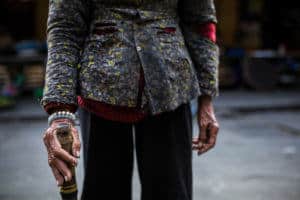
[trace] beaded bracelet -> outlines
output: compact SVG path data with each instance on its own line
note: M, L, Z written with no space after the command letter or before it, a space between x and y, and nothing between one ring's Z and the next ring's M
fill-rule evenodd
M73 125L75 124L75 121L76 117L74 113L67 111L57 111L59 112L55 112L51 114L48 118L48 125L50 126L53 121L57 119L60 119L65 118L70 119Z

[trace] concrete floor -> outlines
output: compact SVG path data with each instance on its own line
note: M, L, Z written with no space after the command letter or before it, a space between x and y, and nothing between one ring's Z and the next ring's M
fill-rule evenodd
M270 111L250 112L245 113L239 112L222 111L223 105L217 111L221 127L216 148L199 157L195 153L193 158L194 174L194 199L219 200L300 200L300 110L287 111L283 110L278 111L271 109ZM59 199L58 190L47 163L46 152L42 140L42 132L46 126L46 119L28 119L0 121L0 200L46 200ZM137 173L135 170L134 181L134 200L138 200L140 191ZM81 184L83 177L82 162L77 169L79 187L81 192ZM194 130L197 135L197 124L195 123Z

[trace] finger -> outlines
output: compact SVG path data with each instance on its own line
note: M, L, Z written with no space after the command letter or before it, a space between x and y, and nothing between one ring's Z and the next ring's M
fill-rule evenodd
M217 124L211 124L209 127L209 135L208 144L212 146L210 147L214 147L216 142L217 136L218 131L219 129Z
M210 137L208 143L209 147L212 148L215 146L216 142L216 137L217 136L213 135L211 136Z
M202 144L204 145L200 148L199 153L202 154L206 152L211 149L214 145L212 144L206 143L208 144Z
M192 145L192 149L195 150L199 151L202 147L203 143L203 142L199 140L198 142Z
M49 140L50 146L53 152L54 156L59 158L69 163L74 166L76 166L78 162L77 163L77 159L69 154L68 152L61 148L61 146L56 135L57 134L52 134L49 136Z
M210 145L206 144L203 144L201 148L199 149L198 154L199 155L200 155L206 152L210 149Z
M63 176L65 181L67 182L67 181L71 180L72 176L72 175L71 171L63 161L59 159L55 159L55 161L53 163L54 165L59 171Z
M81 145L79 137L78 130L74 127L72 127L73 145L72 143L72 153L75 157L79 158L80 156L80 151Z
M200 145L201 145L202 141L201 143L199 137L198 138L193 138L192 141L192 150L198 150ZM200 133L199 134L200 136Z
M57 184L60 185L62 184L64 179L66 180L70 180L72 178L68 179L71 173L70 171L64 163L54 156L53 150L51 146L49 138L52 138L50 137L54 135L48 131L43 137L45 146L46 146L48 154L48 163L52 170L55 177L57 181ZM63 178L64 177L66 178Z
M51 159L53 156L54 158L54 156L49 143L49 138L48 140L49 136L49 133L46 133L43 137L44 144L46 147L48 154L48 159Z
M44 137L44 143L46 147L48 155L48 163L51 168L55 167L54 166L54 163L57 158L54 156L53 151L51 148L50 143L49 145L49 140L47 139L49 136L49 134L46 134Z
M48 143L49 139L50 135L51 135L54 130L54 128L53 130L50 126L45 132L43 136L43 141L45 145L45 146L50 148L49 141Z
M196 145L192 147L192 150L196 150L195 151L199 152L202 147L202 144L201 146L197 145Z
M204 125L200 127L200 128L199 143L201 141L202 142L206 142L207 138L207 125Z
M198 153L198 155L202 154L213 148L215 145L217 136L218 128L217 126L213 125L212 124L209 128L208 133L209 131L208 140L207 138L207 143L202 146L204 147L200 147Z
M209 128L209 133L210 135L214 135L216 138L217 133L218 135L219 128L218 124L214 124L216 123L212 124L211 124Z
M67 162L73 166L77 166L78 162L77 159L70 155L68 152L61 148L57 148L53 150L53 152L54 156L62 160Z
M51 167L53 174L56 180L57 186L61 186L63 184L64 180L63 176L61 174L57 168L55 167Z
M198 144L199 140L199 138L193 138L192 141L193 144Z
M48 148L48 143L47 145L48 138L48 134L46 131L45 134L43 136L43 141L44 145Z
M199 148L199 146L197 145L192 145L192 150L198 150Z

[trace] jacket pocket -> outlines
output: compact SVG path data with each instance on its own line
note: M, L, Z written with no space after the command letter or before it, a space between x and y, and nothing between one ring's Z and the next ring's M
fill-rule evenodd
M104 35L106 35L117 32L118 31L117 24L115 22L111 21L100 21L102 22L97 22L94 24L93 33L94 34L99 36Z

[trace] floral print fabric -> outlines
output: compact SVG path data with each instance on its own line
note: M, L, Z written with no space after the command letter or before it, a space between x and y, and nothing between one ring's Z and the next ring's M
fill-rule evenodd
M192 29L193 25L208 22L217 23L213 0L93 0L50 0L47 32L48 52L44 92L40 104L44 105L50 102L58 102L77 105L77 95L113 105L132 107L137 106L138 87L141 68L144 72L145 86L142 96L142 106L147 105L147 109L153 114L175 109L179 105L188 101L202 94L214 96L218 95L218 81L217 77L218 59L218 45L202 37Z

